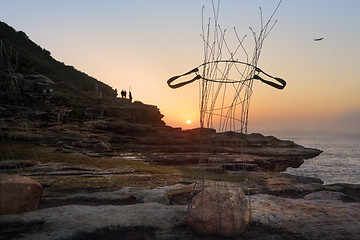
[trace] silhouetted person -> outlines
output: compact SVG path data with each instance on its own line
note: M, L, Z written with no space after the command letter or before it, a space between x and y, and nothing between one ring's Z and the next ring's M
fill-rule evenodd
M124 97L126 98L126 91L122 90L121 93L121 98L125 98Z
M133 100L132 95L131 90L130 92L129 90L129 95L130 103L132 103L132 98Z

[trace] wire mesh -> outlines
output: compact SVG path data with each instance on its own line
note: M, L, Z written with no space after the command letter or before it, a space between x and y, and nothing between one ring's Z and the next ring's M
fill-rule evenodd
M283 89L287 83L282 79L274 77L264 72L257 66L264 41L275 25L273 18L281 3L280 1L269 19L264 23L260 7L261 28L258 33L250 28L254 43L252 54L248 52L243 44L248 36L240 37L237 30L233 28L233 38L231 42L234 47L230 47L226 29L222 29L219 23L220 1L212 2L212 17L204 21L204 6L202 12L202 30L201 37L203 41L204 57L204 62L192 70L184 74L170 78L167 84L172 88L177 88L198 80L200 93L200 126L203 131L201 142L200 156L198 168L199 172L199 177L194 186L193 197L188 209L188 223L192 228L201 233L228 236L236 235L242 232L250 220L251 212L250 198L245 196L246 190L246 161L247 133L249 109L254 80L258 80L275 88ZM195 75L192 79L178 83L172 83L177 79L191 74ZM216 134L207 134L207 128L216 129ZM265 80L260 74L265 75L273 80Z

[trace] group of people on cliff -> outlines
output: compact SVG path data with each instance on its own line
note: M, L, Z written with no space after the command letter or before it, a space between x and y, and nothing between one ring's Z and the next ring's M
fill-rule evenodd
M127 91L126 90L122 90L121 93L121 98L126 98L127 96ZM132 99L132 94L130 90L129 91L129 98L131 103L132 101L133 97Z

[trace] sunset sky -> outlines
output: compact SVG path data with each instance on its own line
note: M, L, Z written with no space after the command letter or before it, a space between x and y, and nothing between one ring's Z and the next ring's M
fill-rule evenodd
M165 116L164 121L172 127L194 128L199 126L199 84L193 83L176 90L168 88L166 81L172 76L181 74L201 64L204 56L201 36L201 10L204 5L206 18L211 16L211 0L107 0L103 1L97 0L1 0L0 19L18 31L23 31L37 44L50 51L54 58L78 69L118 90L131 88L134 99L148 104L157 105ZM360 0L284 0L274 18L278 23L265 41L258 66L270 74L285 79L288 83L285 89L280 91L258 82L254 83L249 115L249 132L256 132L271 128L293 129L348 128L360 132L360 46L360 13ZM219 24L230 31L235 27L240 35L251 35L250 26L256 31L260 25L259 7L262 7L264 20L268 19L277 5L278 0L222 0L220 7ZM322 42L313 40L323 37ZM191 124L187 124L186 120L191 120ZM245 41L252 42L250 37Z

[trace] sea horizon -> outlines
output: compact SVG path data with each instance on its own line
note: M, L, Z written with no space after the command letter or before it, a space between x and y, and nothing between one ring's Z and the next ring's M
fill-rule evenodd
M324 151L318 156L311 159L305 159L303 164L298 168L288 168L285 173L302 176L313 177L321 179L326 184L344 183L353 184L360 184L360 133L313 131L288 131L274 130L272 131L263 131L262 135L271 135L283 140L291 140L298 144L308 148L315 148Z

